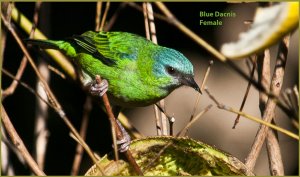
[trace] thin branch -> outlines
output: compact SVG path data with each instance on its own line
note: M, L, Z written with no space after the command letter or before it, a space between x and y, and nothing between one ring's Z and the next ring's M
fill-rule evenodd
M149 20L148 13L149 13L147 9L147 5L145 1L143 4L143 12L144 18L145 30L146 38L149 40L151 40L150 33L149 25L149 21L148 18ZM160 115L158 109L158 107L154 105L153 104L153 108L155 115L155 119L157 135L160 136L162 135L162 131L163 129L161 123Z
M283 176L284 174L284 169L279 145L278 140L275 134L276 133L278 133L272 130L268 130L267 139L266 143L268 155L269 163L270 173L275 176ZM258 62L257 60L258 68L258 80L263 87L265 88L269 88L270 86L271 79L270 68L270 53L269 49L266 49L263 55L258 55ZM268 98L263 92L259 92L259 105L261 113L262 117L263 116L268 99ZM275 124L275 120L272 120L272 123Z
M163 2L156 1L155 3L160 10L168 17L170 22L187 35L200 45L204 47L206 49L217 58L222 61L226 61L226 57L223 55L209 44L204 40L192 31L176 18L171 12L164 4Z
M44 169L45 161L46 151L48 140L49 131L47 129L47 122L48 106L41 100L37 97L36 100L36 109L35 107L36 112L35 125L34 130L35 144L34 155L36 160L38 164L41 169ZM33 24L31 33L29 38L32 38L34 36L34 32L38 23L39 17L39 13L42 3L43 2L36 2L34 11ZM38 63L38 69L41 74L47 83L49 82L50 77L50 73L44 61L42 61ZM41 85L39 80L37 80L36 85L36 89L39 94L46 100L47 100L47 95ZM22 58L26 60L27 62L27 58Z
M86 137L86 136L89 119L89 115L92 109L92 101L90 97L88 95L87 97L83 107L83 113L81 125L80 132L80 136L81 136L84 141ZM75 155L71 172L71 175L74 176L78 175L78 173L82 158L84 150L82 146L81 146L79 142L76 147L76 151Z
M287 55L289 44L290 35L284 37L283 40L282 40L279 45L275 68L272 78L270 91L271 90L276 96L279 96L281 89L283 81L286 62L287 60ZM245 161L245 165L250 169L253 170L262 146L267 135L268 130L268 126L261 125L260 128L257 133L255 138L254 143L251 148L251 150L247 157ZM263 116L263 120L266 122L271 122L271 121L275 115L276 102L272 99L268 98L264 112Z
M82 145L95 163L98 168L99 168L100 172L103 172L102 167L97 163L97 159L96 158L89 147L88 146L82 139L79 134L66 115L60 104L49 87L47 83L41 75L38 70L36 66L24 45L21 40L17 34L8 22L3 16L3 14L1 14L1 18L4 24L13 36L28 60L36 74L40 80L44 88L50 102L52 106L68 127L71 131L81 143Z
M31 169L36 175L41 176L46 176L46 175L39 167L30 154L27 149L22 140L16 131L7 114L2 104L1 105L1 118L2 122L8 133L13 143L20 152Z
M102 1L98 1L97 3L96 12L95 25L96 23L95 30L95 31L99 31L100 29L100 21L101 17L102 5Z
M54 73L59 76L63 79L67 79L66 78L65 74L64 74L56 68L50 65L47 65L48 69Z
M33 19L33 23L29 36L29 38L31 38L35 35L34 34L38 21L38 14L41 4L41 2L37 2L35 7ZM11 84L8 88L3 91L2 97L2 101L8 96L13 94L15 90L17 87L18 84L14 79ZM16 74L16 78L19 79L21 78L23 74L27 64L27 60L24 55L23 57L20 64ZM10 22L12 8L10 4L9 3L8 8L9 10L6 11L9 13L6 18L10 20L7 21Z
M248 81L248 85L247 86L246 91L243 98L239 111L242 111L244 107L246 101L250 90L251 85L251 81ZM256 68L257 64L256 66L256 55L254 55L253 58L254 58L252 62L253 64L252 70L251 71L250 76L253 80L254 77L254 75ZM232 129L235 129L237 124L238 124L240 116L241 115L237 115L237 117L236 118L233 126Z
M237 114L239 114L244 117L251 120L261 124L267 127L269 127L273 129L281 132L282 133L287 135L288 136L297 140L299 140L299 136L287 130L277 126L265 121L258 118L254 116L247 114L243 112L238 111L238 110L231 107L225 105L217 101L217 99L211 94L207 88L203 89L205 90L209 97L209 98L215 102L219 109L221 109Z
M60 52L56 50L54 50L48 49L50 50L45 50L54 60L71 78L75 80L77 76L74 68L70 61ZM29 34L32 28L32 22L27 19L22 13L18 11L18 9L14 7L12 10L12 20L16 23L28 34ZM47 39L45 35L38 29L36 29L34 35L33 39ZM9 27L10 25L9 20L4 23L8 24ZM2 16L2 14L1 13L1 18L3 18ZM5 21L2 19L3 23Z
M247 81L251 81L252 85L256 87L258 90L262 91L268 95L269 97L274 99L277 103L278 107L279 107L289 116L297 117L297 113L296 115L294 111L291 112L288 108L287 109L284 105L278 98L274 93L270 92L262 87L258 82L253 79L252 79L244 72L238 67L230 60L229 60L222 54L220 52L210 45L195 33L192 31L176 18L166 6L161 2L155 2L155 3L162 12L168 17L168 21L173 25L175 26L181 31L189 37L198 44L203 47L213 55L221 61L225 62L225 63L235 71Z
M211 68L211 67L213 64L213 60L210 60L203 79L200 89L201 91L203 90L210 72ZM200 95L202 94L198 93L197 95L196 102L195 102L193 110L191 115L190 118L189 122L191 122L193 120L196 110L197 106L198 107L200 100ZM186 131L184 134L185 135L187 134L188 130L187 128Z
M145 5L143 5L143 7L145 6L144 11L145 11L147 19L145 19L146 32L146 36L149 37L147 38L153 42L153 43L158 44L156 33L156 29L154 20L152 4L148 2L144 2ZM160 118L160 123L162 124L157 124L156 127L160 127L158 126L161 125L161 130L162 135L168 135L169 131L168 130L168 120L164 113L162 112L161 111L159 116L158 110L156 107L156 105L153 105L154 107L156 119L158 119ZM164 99L163 99L159 101L159 104L162 109L165 110L165 103ZM160 129L157 129L158 132ZM155 121L158 122L157 120Z
M129 7L131 7L141 12L143 12L143 7L142 7L135 2L127 2L125 3L129 5ZM168 17L166 17L163 15L153 12L153 16L156 18L166 22L171 23Z
M101 25L99 29L99 31L103 31L104 26L106 21L106 16L107 18L108 11L110 7L110 2L108 1L107 0L105 10L101 21Z
M178 137L183 136L189 127L193 124L204 114L211 109L212 105L211 104L209 105L202 111L191 120L182 130L177 133L176 137Z
M123 135L121 130L119 126L118 126L114 115L111 108L109 100L106 93L102 96L102 97L106 111L112 127L112 129L114 129L118 140L120 140L124 139L124 135ZM124 152L124 154L128 160L137 174L142 176L143 174L143 173L133 157L131 152L128 148L128 150ZM98 75L96 75L96 83L99 84L101 83L101 77Z
M104 171L100 165L99 166L98 160L92 151L82 138L81 138L79 134L72 124L66 116L63 110L60 110L51 103L50 103L46 100L38 93L35 90L25 83L20 81L21 80L16 80L16 78L10 73L4 69L2 69L2 72L11 78L14 79L19 82L19 84L26 88L27 89L32 93L38 97L51 108L62 118L64 122L68 127L76 138L76 139L83 147L87 153L99 169L100 172L104 175L106 175L102 172Z
M119 16L119 15L121 11L122 10L127 6L127 2L122 2L119 6L115 12L105 25L104 27L104 31L109 31Z

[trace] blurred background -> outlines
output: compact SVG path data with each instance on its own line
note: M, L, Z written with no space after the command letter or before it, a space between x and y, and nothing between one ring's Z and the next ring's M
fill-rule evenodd
M249 28L243 21L252 19L258 3L229 3L169 2L165 4L181 22L217 49L225 42L237 40L240 32L245 31ZM158 41L160 45L169 47L181 51L194 65L196 81L200 85L207 67L210 60L215 60L206 84L209 90L220 102L238 109L242 101L248 82L231 69L214 58L205 50L173 26L159 19L155 19ZM232 128L236 115L217 108L205 93L200 97L200 104L196 111L199 112L209 104L213 104L213 108L202 117L189 129L188 136L214 146L233 155L243 162L249 152L259 125L256 123L241 117L240 122L234 130ZM42 3L38 28L50 39L61 39L95 29L96 3L89 2L85 3L77 2L75 3ZM69 175L71 170L75 152L76 143L69 135L69 130L55 112L49 108L47 123L49 131L44 170L47 175ZM30 152L34 152L34 131L36 112L36 96L30 93L23 86L18 86L14 94L3 101L4 106L14 125ZM87 96L78 83L69 78L64 79L50 71L50 87L56 96L74 125L79 130L83 112L83 106ZM111 134L109 123L106 115L95 102L90 115L86 141L95 152L102 156L111 151ZM193 89L183 87L176 90L166 98L166 110L169 115L173 115L176 119L174 126L175 134L187 124L193 109L197 94ZM125 31L145 36L144 18L143 13L127 5L120 13L110 31ZM133 125L143 134L147 136L155 136L156 132L153 106L144 107L124 110L124 114L128 116ZM298 175L298 141L279 133L279 139L286 175ZM299 31L292 34L283 89L298 86ZM7 41L4 56L3 67L12 73L16 72L23 55L21 51L11 35L7 32ZM223 12L232 11L236 13L236 18L218 18L223 21L223 26L199 26L199 15L200 11L212 12L217 11ZM258 105L258 92L255 88L251 87L249 95L243 111L253 116L260 117L260 113ZM254 173L258 175L270 175L265 145L263 149L257 162ZM29 175L31 170L20 163L14 153L9 153L9 160L14 166L15 175ZM277 108L276 117L276 123L281 127L289 130L298 134L296 130L292 125L290 121L282 111ZM21 80L36 89L37 78L31 67L28 64ZM15 6L30 19L32 19L35 3L16 2ZM36 63L45 62L59 69L61 68L46 55L31 49L32 55ZM92 164L88 156L84 153L84 160L81 166L80 175L84 174ZM112 2L106 19L110 19L121 3ZM272 71L274 67L274 60L276 56L278 46L271 47ZM3 75L1 81L3 89L9 86L11 79ZM248 73L248 69L245 60L234 62ZM20 28L16 27L23 38L29 38ZM154 12L160 12L154 4ZM2 24L2 30L6 27Z

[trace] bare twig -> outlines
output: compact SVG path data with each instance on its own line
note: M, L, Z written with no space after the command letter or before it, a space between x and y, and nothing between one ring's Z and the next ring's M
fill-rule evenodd
M75 128L69 120L64 111L49 87L47 83L41 75L32 59L24 45L21 40L17 34L8 22L3 16L3 14L1 14L1 20L2 18L4 24L13 36L28 60L36 74L40 80L44 88L50 102L52 106L68 127L71 131L81 143L81 144L85 149L96 165L102 173L103 175L103 171L101 166L97 163L97 159L96 158L87 144L84 142Z
M251 85L251 81L248 81L248 83L245 94L243 98L242 103L240 107L239 111L242 111L244 107L246 101L250 90ZM252 61L253 65L250 75L251 78L253 79L256 68L256 55L253 56L254 60ZM238 124L240 116L241 115L237 115L237 117L236 118L233 126L232 129L235 129L237 124Z
M175 17L171 12L162 2L156 1L155 3L160 10L168 17L170 22L187 35L191 38L196 42L202 46L206 49L217 58L221 60L222 61L226 61L226 57L219 52L209 44L192 31L188 28Z
M109 31L119 16L120 13L122 9L123 9L127 6L127 2L122 2L112 16L105 25L104 27L104 31Z
M36 138L35 141L35 157L37 161L37 162L41 169L44 169L44 164L46 153L47 146L48 142L48 138L49 132L47 128L48 110L48 106L43 101L38 98L36 98L36 108L35 106L36 114L35 123L34 134ZM42 62L38 64L38 68L44 79L48 82L49 82L50 78L50 73L45 62ZM37 92L46 100L47 100L47 94L45 91L43 86L41 85L39 80L37 80L36 87Z
M78 142L81 144L87 153L99 169L102 174L105 175L101 166L97 163L98 161L91 149L89 147L83 140L72 124L66 116L63 110L60 110L51 103L48 102L48 100L46 100L38 93L35 90L25 83L20 81L21 80L16 80L16 78L10 73L4 69L2 69L2 72L11 78L14 79L19 82L19 84L26 88L27 89L32 93L38 97L58 114L63 120L65 124L66 124L73 134Z
M292 112L287 108L286 108L282 102L274 93L270 92L262 87L258 82L253 79L252 79L244 72L238 67L230 60L229 60L222 54L217 50L210 45L195 33L192 31L177 19L163 3L158 1L154 3L158 6L158 7L168 18L169 23L170 23L175 26L194 41L201 46L202 46L213 55L220 60L224 62L246 80L251 81L252 85L257 89L266 93L269 97L273 99L277 102L277 106L279 107L289 116L297 117L297 116L293 110Z
M135 2L127 2L125 3L129 5L129 7L131 7L141 12L143 12L143 7L142 7ZM168 17L166 17L163 15L153 12L153 16L156 18L166 22L171 23Z
M114 128L117 138L117 139L122 140L124 137L120 128L117 124L116 120L111 108L109 100L106 93L105 93L102 97L106 111L112 127L113 130ZM124 154L127 158L129 162L133 167L135 171L138 175L143 175L143 173L137 164L135 160L132 155L131 151L128 148L128 150L124 152ZM99 84L101 83L101 79L99 75L96 75L96 83Z
M50 65L47 65L48 69L55 73L57 75L61 77L62 79L66 79L66 78L65 74L60 71L56 68Z
M209 64L205 73L200 89L201 91L205 88L204 87L206 84L207 79L211 69L211 67L213 64L213 60L211 60L210 59ZM193 120L195 113L200 101L200 95L202 94L198 93L197 95L196 102L195 102L193 110L189 121L191 122ZM183 134L186 135L188 131L188 128L187 128L185 133Z
M74 68L70 61L60 52L56 50L49 50L51 49L45 51L53 58L55 62L57 62L60 67L73 79L75 80L77 76ZM32 28L33 23L29 21L23 14L19 12L17 8L14 7L12 10L12 20L20 26L25 32L29 34ZM36 29L34 35L33 39L47 39L45 35L38 29ZM6 24L10 24L8 20L6 23Z
M31 29L30 33L29 38L32 38L34 34L35 29L38 22L38 12L40 8L41 4L41 2L37 2L36 5L33 20L34 22ZM18 84L14 79L11 84L8 88L3 91L2 96L2 100L3 100L8 96L14 93L15 90ZM21 78L26 67L27 63L27 60L24 55L19 66L19 67L16 74L16 78L19 79ZM8 8L7 13L10 13L5 17L9 20L7 21L10 22L11 14L12 9L11 4L8 4ZM5 38L4 39L5 41Z
M283 81L286 62L287 60L287 53L289 45L289 41L290 35L288 35L280 42L278 50L278 54L277 56L275 69L272 77L271 86L271 90L275 95L279 96ZM257 159L264 141L267 135L268 127L263 125L261 125L259 130L255 138L254 143L251 148L251 150L246 159L245 163L247 167L251 170L253 170ZM276 102L272 99L268 98L265 109L264 108L263 120L267 122L271 122L271 121L275 115Z
M97 3L96 12L95 25L96 23L95 30L95 31L99 31L100 29L100 21L101 17L102 5L102 1L98 1Z
M36 98L36 114L34 132L35 141L34 139L35 144L34 155L36 160L38 164L41 169L44 169L45 155L48 141L48 137L49 133L47 129L47 121L48 107L46 103L45 103L37 97ZM33 38L34 34L34 32L38 23L39 16L39 12L42 4L42 2L36 2L34 12L34 18L33 22L32 30L30 34L30 38ZM38 69L41 74L47 83L49 82L50 77L50 73L44 61L42 61L38 63ZM37 92L41 96L46 100L47 100L47 95L40 83L38 79L36 83L36 88ZM26 61L28 60L24 58L22 58Z
M22 140L16 131L7 114L2 104L1 105L1 118L2 122L8 133L13 143L20 152L31 169L36 175L41 176L46 176L46 175L39 167L30 154L27 149Z
M267 145L267 149L269 161L270 173L275 176L282 176L284 175L284 171L283 164L281 156L279 144L274 131L272 130L268 130L266 145ZM269 49L264 50L264 55L258 55L258 61L257 59L258 67L258 79L261 85L265 88L269 88L270 86L271 79L270 68L270 53ZM259 92L259 105L261 113L262 117L263 116L268 98L263 92ZM275 120L271 120L273 121L271 122L275 124Z
M287 130L270 123L260 119L254 116L249 115L243 112L238 111L238 110L231 107L225 105L217 101L217 99L211 94L207 88L203 89L205 90L209 97L209 98L215 102L219 109L222 109L236 114L240 114L241 116L256 122L268 127L272 128L273 129L281 132L282 133L287 135L288 136L297 140L299 140L299 136Z
M202 115L208 111L209 111L209 110L212 106L211 104L209 105L202 111L191 120L182 130L178 132L176 136L178 137L183 136L187 129L199 119Z
M152 42L157 44L157 37L156 39L155 32L155 27L153 14L151 17L150 13L153 13L152 6L148 6L148 4L149 3L145 2L143 4L143 9L145 28L146 39L151 40L153 41ZM155 115L155 119L156 125L157 135L164 135L166 128L166 124L162 122L161 114L159 114L159 110L157 106L158 105L153 105ZM154 32L154 35L155 37L152 39L152 34L149 33ZM150 28L151 25L151 30Z
M283 164L282 157L279 144L278 139L273 130L269 130L267 133L266 146L267 144L267 150L269 161L269 166L270 172L272 176L284 176L284 168Z
M108 11L110 7L110 2L108 1L107 0L105 10L101 21L101 25L99 29L99 31L103 31L104 26L106 21L106 16L107 18Z
M88 124L90 111L92 110L92 101L90 97L88 95L87 97L83 107L83 113L81 125L80 132L80 136L81 136L83 140L85 140ZM75 155L71 172L71 175L74 176L78 175L78 173L84 150L82 146L81 146L79 142L76 147L76 151Z
M156 33L156 29L154 20L152 4L148 2L145 2L146 10L146 15L148 23L147 23L145 23L147 29L147 24L148 24L148 30L145 31L148 32L148 34L146 35L153 43L158 44ZM162 112L160 112L160 116L159 114L161 125L161 131L162 135L168 135L169 131L168 130L168 120L164 113ZM159 104L162 109L165 110L165 103L164 99L163 99L159 101ZM158 109L156 109L156 105L154 105L155 109L155 111L158 111ZM155 116L159 115L157 114L159 113L155 112ZM157 128L159 125L158 123ZM170 122L169 123L170 125Z

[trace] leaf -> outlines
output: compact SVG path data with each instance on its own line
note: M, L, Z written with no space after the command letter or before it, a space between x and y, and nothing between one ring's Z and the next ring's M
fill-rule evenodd
M184 176L188 175L211 176L216 175L220 176L227 175L249 175L253 176L254 174L247 169L244 164L234 157L222 151L208 145L204 143L187 138L179 138L163 136L158 137L150 137L133 141L130 146L130 149L133 155L145 176ZM115 175L122 176L136 175L125 159L121 159L116 163L111 155L107 155L100 160L99 163L103 168L107 176ZM87 171L86 176L96 176L100 175L97 167L94 165ZM157 159L149 168L145 169L153 159ZM161 155L158 153L167 146Z

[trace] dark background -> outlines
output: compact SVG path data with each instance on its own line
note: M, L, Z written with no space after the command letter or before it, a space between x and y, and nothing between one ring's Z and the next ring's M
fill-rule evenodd
M62 39L76 34L80 34L88 30L94 30L95 26L96 3L77 3L43 3L42 5L38 27L51 39ZM53 110L49 109L48 127L50 132L49 141L46 154L45 171L46 175L69 175L74 157L76 142L70 138L68 129ZM34 125L36 97L21 86L18 86L14 94L6 99L3 104L15 127L31 153L33 151L34 137L33 133ZM222 11L232 4L222 3L164 3L174 14L183 23L213 46L219 48L220 45L217 41L216 29L219 33L221 27L199 26L199 11ZM80 88L79 84L68 78L64 80L52 72L51 76L50 87L60 102L68 116L77 129L79 129L83 111L83 107L86 97L86 93ZM102 156L111 151L111 138L109 124L106 116L95 102L90 117L90 119L86 142L90 145L91 148ZM173 26L163 21L155 19L158 42L161 45L185 51L191 50L202 54L201 62L207 62L210 54L200 47L194 42ZM144 18L142 13L130 7L125 7L110 31L125 31L145 36ZM23 55L13 38L8 34L3 67L15 74ZM35 88L37 78L29 63L21 80ZM34 8L34 3L27 3L19 2L14 5L30 19L32 19ZM30 170L19 163L12 152L11 159L15 166L15 171L17 175L30 175ZM30 50L37 63L43 60L52 65L59 68L50 58L40 52L34 50ZM112 2L111 7L108 13L108 20L121 3ZM3 75L2 80L2 88L6 88L12 80ZM81 174L83 174L91 164L88 157L87 157L82 168ZM17 28L24 39L28 37L21 29ZM154 12L160 12L154 4ZM299 77L294 77L294 82L297 83ZM297 174L298 169L295 169L294 173L289 175ZM246 4L238 4L242 7ZM253 9L249 10L253 13Z

